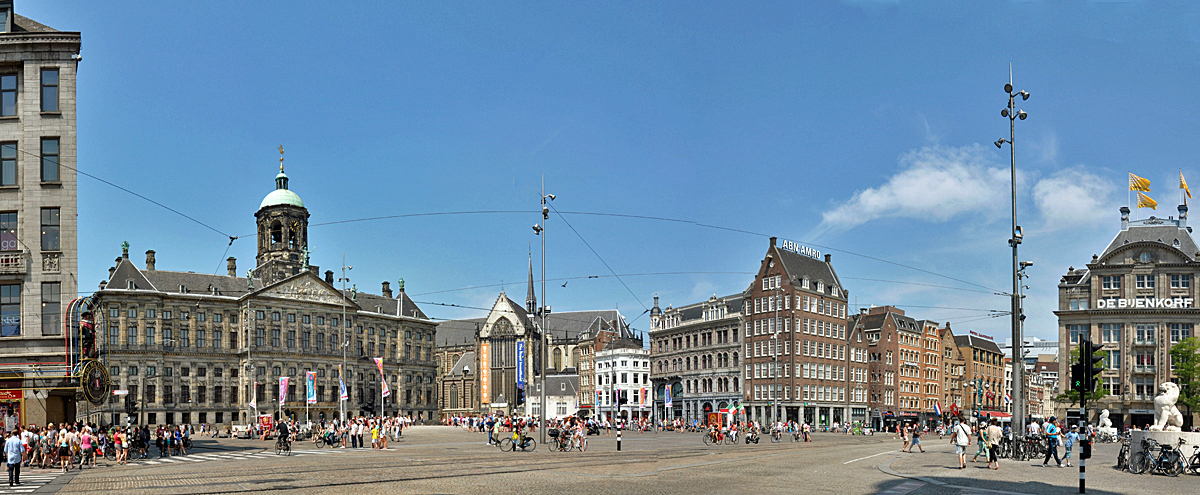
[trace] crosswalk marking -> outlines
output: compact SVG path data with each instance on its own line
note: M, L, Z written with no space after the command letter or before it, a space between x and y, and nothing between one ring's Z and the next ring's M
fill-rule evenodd
M59 469L54 471L35 474L22 474L21 479L22 485L8 488L7 484L0 481L0 494L31 493L46 484L52 481L62 474Z
M271 451L249 452L219 452L195 454L184 456L167 457L163 458L129 461L133 465L155 465L169 463L201 462L215 460L231 460L265 458L282 457ZM336 450L293 450L290 455L294 456L323 455L336 454L346 452L340 449Z
M895 486L887 490L878 493L881 495L905 495L914 491L926 485L926 483L913 480L909 480Z

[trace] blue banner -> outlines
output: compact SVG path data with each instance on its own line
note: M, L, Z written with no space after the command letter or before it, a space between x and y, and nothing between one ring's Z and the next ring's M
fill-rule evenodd
M516 345L517 361L517 388L521 389L525 388L525 341L517 341Z
M665 407L670 408L673 406L671 394L670 385L665 387Z

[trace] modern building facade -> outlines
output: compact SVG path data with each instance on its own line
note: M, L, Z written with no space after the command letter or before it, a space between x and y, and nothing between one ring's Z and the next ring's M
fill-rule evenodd
M65 328L63 314L78 290L77 220L77 159L76 76L80 59L81 33L56 30L15 13L12 0L0 0L0 406L0 415L5 425L70 421L75 419L75 391L66 388L73 383L63 379L57 385L32 377L67 376L66 341L75 332Z
M1161 218L1154 216L1141 220L1130 220L1130 208L1121 207L1120 229L1102 253L1093 256L1084 269L1069 268L1059 283L1058 321L1059 325L1058 377L1069 376L1072 353L1084 338L1100 344L1108 354L1102 385L1110 394L1092 407L1093 411L1109 408L1111 421L1119 428L1152 424L1154 420L1154 400L1159 385L1173 379L1170 350L1174 344L1193 335L1200 318L1197 300L1196 276L1200 269L1200 253L1187 224L1188 206L1178 205L1178 217ZM1070 381L1059 379L1058 392L1065 391ZM1061 415L1066 416L1068 404L1058 404Z
M719 298L714 295L705 301L675 308L669 305L664 311L659 305L659 297L655 296L651 313L650 349L652 357L651 370L654 392L655 417L667 420L682 419L689 422L695 420L708 421L712 414L737 407L743 400L743 380L740 362L743 350L741 337L743 301L742 293ZM673 406L668 410L665 405L666 391L670 387Z
M334 288L332 270L322 279L306 255L308 213L298 195L291 191L281 165L274 189L258 208L258 266L245 277L238 277L236 260L230 257L225 276L157 269L155 251L147 251L145 266L139 269L130 259L128 245L94 296L98 337L114 389L125 390L137 401L138 413L129 418L114 396L106 406L79 405L80 413L96 423L183 424L243 424L260 414L283 415L301 420L340 417L344 406L346 415L371 414L410 415L417 420L434 420L439 403L435 395L434 324L405 293L402 284L394 297L388 282L383 282L381 296ZM341 403L339 377L343 376L349 399ZM311 389L305 379L309 370L315 374ZM391 395L381 397L385 378ZM372 358L382 357L382 373ZM289 381L280 394L283 376ZM316 403L307 402L310 390Z
M597 400L594 414L609 421L650 419L652 405L650 399L652 388L650 380L650 351L642 346L640 342L620 340L595 353L595 377Z

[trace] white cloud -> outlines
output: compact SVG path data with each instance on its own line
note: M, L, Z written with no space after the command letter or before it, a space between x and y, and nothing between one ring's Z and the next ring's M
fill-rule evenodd
M1041 215L1044 230L1051 231L1069 227L1105 225L1104 220L1113 216L1110 198L1117 188L1113 183L1087 171L1084 167L1078 166L1068 169L1061 170L1037 182L1032 189L1033 200Z
M965 213L1000 211L1008 202L1006 198L1010 188L1008 167L995 166L988 158L982 146L975 144L962 147L931 146L905 153L898 159L903 169L882 185L858 191L847 201L823 213L823 223L817 230L848 229L876 219L888 217L913 218L943 221Z

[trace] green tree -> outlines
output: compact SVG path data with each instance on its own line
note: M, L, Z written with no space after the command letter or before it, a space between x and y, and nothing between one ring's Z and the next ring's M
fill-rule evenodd
M1191 428L1193 410L1200 406L1200 340L1196 337L1191 337L1173 345L1170 351L1175 379L1180 388L1180 394L1176 404L1186 409L1184 430Z
M1068 375L1067 380L1068 388L1053 399L1057 402L1068 404L1080 404L1080 393L1070 387L1070 378ZM1105 382L1101 377L1097 377L1097 386L1095 390L1087 394L1086 398L1089 403L1094 403L1109 395ZM1067 368L1069 376L1070 365L1077 363L1079 361L1080 347L1076 346L1070 350L1070 356ZM1095 355L1102 356L1105 360L1102 364L1106 363L1109 355L1107 351L1101 351Z

